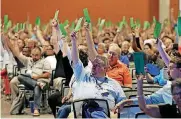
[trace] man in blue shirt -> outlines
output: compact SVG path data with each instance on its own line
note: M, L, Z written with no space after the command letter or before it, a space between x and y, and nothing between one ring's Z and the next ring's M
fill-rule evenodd
M104 99L108 101L109 107L111 109L113 109L115 105L116 104L126 98L126 97L121 87L116 81L111 79L108 77L106 77L106 71L108 67L108 61L106 57L100 56L96 56L95 60L93 61L92 62L93 67L91 72L85 72L84 68L81 61L79 60L78 55L76 32L74 32L71 34L72 44L72 53L73 69L75 77L77 84L77 88L81 88L85 91L79 90L77 90L74 95L73 100L79 99L82 98L95 98ZM94 53L95 52L96 52L94 48L92 48ZM91 87L91 91L90 88L85 88L87 87Z

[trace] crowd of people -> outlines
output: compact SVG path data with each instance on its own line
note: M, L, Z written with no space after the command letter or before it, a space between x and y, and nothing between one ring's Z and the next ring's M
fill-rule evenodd
M115 117L115 113L120 113L124 108L125 105L139 105L140 109L146 114L152 117L166 117L168 118L181 117L181 54L178 50L178 42L181 38L176 30L179 26L173 16L173 10L172 8L170 18L166 19L162 24L162 28L158 38L154 38L154 33L156 22L151 20L150 27L142 27L138 25L133 26L134 22L130 25L126 20L122 21L119 25L113 24L109 26L103 26L102 23L93 24L85 18L80 24L81 20L76 19L74 22L76 28L72 27L68 23L62 27L56 16L44 27L38 23L32 28L28 21L25 24L24 28L17 30L17 25L13 26L8 22L1 25L1 56L2 66L1 70L2 90L3 92L11 102L17 98L19 94L18 85L22 84L27 88L34 91L34 109L33 116L39 116L40 114L39 110L41 107L42 92L51 88L56 91L48 97L48 103L55 118L67 118L72 116L73 110L71 105L73 101L80 99L89 99L87 98L103 99L107 100L111 114L111 117ZM131 69L135 68L134 63L134 52L144 52L145 56L145 74L132 74ZM133 76L137 78L137 97L129 100L123 89L125 87L132 89ZM144 96L143 81L147 81L149 85L157 84L163 87L149 96ZM62 92L61 90L62 82L65 78L65 85L70 87L68 94L61 98ZM19 73L22 69L28 70L24 73L20 73L18 75L12 76L13 72L13 65L17 65ZM92 115L92 117L107 118L107 116L99 110ZM148 64L157 68L156 73L149 68ZM56 106L60 106L58 113L56 115Z

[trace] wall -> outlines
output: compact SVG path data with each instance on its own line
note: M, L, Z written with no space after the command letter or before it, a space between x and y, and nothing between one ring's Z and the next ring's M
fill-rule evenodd
M162 22L166 19L169 18L170 14L170 0L159 0L159 21Z
M76 20L74 19L83 15L82 9L86 7L89 9L91 18L95 23L99 17L105 18L114 22L120 21L122 18L122 16L130 17L133 16L133 17L141 19L141 21L146 20L152 21L152 16L156 16L157 20L158 19L159 2L158 0L2 0L2 15L1 17L6 14L8 14L10 19L11 19L16 22L22 22L26 20L28 15L29 16L30 22L34 23L36 16L40 16L43 21L43 22L47 22L49 19L53 17L56 10L56 9L60 9L59 15L59 19L62 21L69 19L69 21Z
M179 6L179 0L170 0L170 8L174 8L174 14L175 20L178 16Z

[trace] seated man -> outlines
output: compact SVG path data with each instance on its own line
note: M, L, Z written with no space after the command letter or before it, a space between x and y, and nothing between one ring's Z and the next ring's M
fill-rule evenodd
M100 56L96 56L95 60L93 61L92 62L92 71L90 72L85 72L85 67L84 69L83 65L78 56L78 54L76 34L74 31L71 35L72 39L72 52L73 68L74 74L76 81L76 86L74 90L75 90L73 98L73 100L85 98L93 98L104 99L108 101L109 107L111 109L119 102L125 99L126 97L120 85L114 80L106 76L106 72L108 68L108 62L106 57ZM91 87L91 92L90 90ZM83 92L81 91L84 90Z
M18 95L18 84L21 83L25 85L27 87L33 90L34 90L35 94L34 95L35 106L34 111L34 115L39 116L39 114L38 109L40 108L41 94L41 90L44 89L45 85L50 81L49 79L51 71L51 67L49 63L45 60L41 58L41 50L39 47L35 47L31 52L31 58L29 57L24 56L23 54L19 52L19 48L10 46L11 45L9 45L14 55L22 62L24 66L28 69L27 74L21 75L19 75L17 79L13 79L10 83L11 85L11 89L15 94L14 93L15 97L14 95L15 98L17 93ZM15 46L16 46L17 42L16 40L15 42Z
M109 75L107 76L115 80L122 86L128 87L132 87L132 79L130 74L129 71L128 67L126 65L119 61L120 55L120 50L117 44L115 45L110 45L109 48L108 52L109 56L108 58L109 62L109 66L110 65L107 71L106 70L106 74ZM86 23L84 25L86 28L86 38L88 47L89 57L92 62L98 54L95 49L94 47L93 40L92 40L89 32L90 32L88 27L90 26Z
M31 54L32 58L24 57L26 56L19 56L20 61L22 61L28 69L27 74L21 74L18 76L18 80L27 87L32 90L34 90L34 116L38 116L40 115L38 111L38 110L40 107L41 96L42 90L44 90L46 85L49 83L50 79L51 70L51 66L50 66L49 62L43 59L41 59L41 49L37 47L36 47L32 50Z

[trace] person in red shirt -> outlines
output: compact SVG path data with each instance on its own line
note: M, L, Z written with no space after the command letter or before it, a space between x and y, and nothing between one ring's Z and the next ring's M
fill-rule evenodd
M116 45L110 45L108 53L109 54L108 56L110 68L108 69L107 74L110 78L115 79L121 86L130 87L131 89L132 85L132 79L130 74L129 71L128 67L126 65L119 61L120 53L121 55L119 47Z

